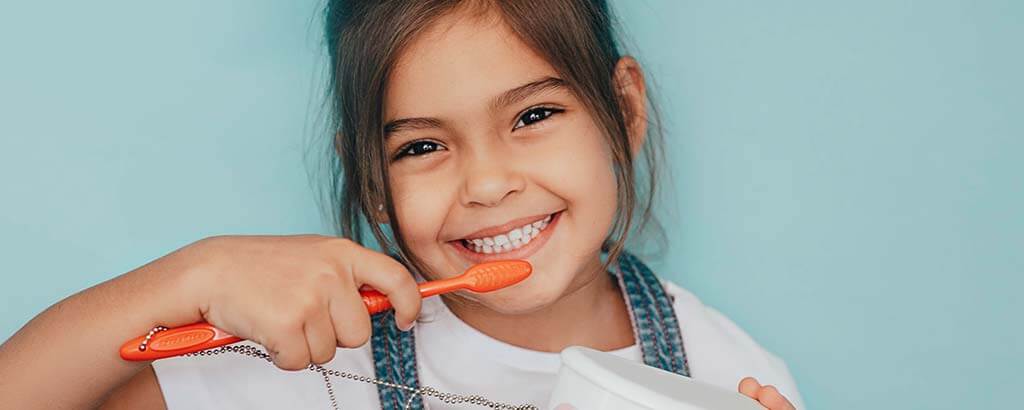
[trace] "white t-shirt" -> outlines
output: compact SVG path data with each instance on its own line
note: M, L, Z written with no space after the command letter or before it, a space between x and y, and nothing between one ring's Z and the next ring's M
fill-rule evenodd
M544 410L555 381L560 363L559 354L528 350L493 339L468 325L452 313L438 297L424 299L419 323L414 327L420 383L440 391L463 395L479 394L493 401L516 405L530 403ZM216 356L167 358L152 363L169 410L206 409L331 409L323 376L310 370L284 371L266 361L233 353L224 353ZM736 391L739 380L747 376L756 377L761 383L774 385L799 409L804 408L795 384L784 362L758 345L754 340L721 313L704 305L691 293L670 282L664 282L669 295L674 296L674 308L678 319L691 374L694 379ZM331 382L340 409L380 409L376 385L334 377ZM338 350L334 359L324 367L374 377L371 347L368 343L360 348ZM482 409L474 405L455 406L427 397L426 409ZM640 362L641 353L637 344L611 353ZM242 342L263 349L253 342Z

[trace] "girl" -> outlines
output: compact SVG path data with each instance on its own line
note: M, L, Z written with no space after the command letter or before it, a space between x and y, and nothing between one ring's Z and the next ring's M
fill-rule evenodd
M334 0L326 8L326 30L331 62L333 104L336 122L333 149L342 168L334 186L344 239L324 236L220 236L199 240L137 269L65 299L40 314L3 345L0 355L0 394L12 408L217 408L400 408L409 400L413 408L451 408L434 396L411 395L407 390L335 378L325 395L324 375L302 370L317 365L409 386L430 386L442 392L479 394L498 403L545 405L559 365L557 352L569 345L587 346L739 391L772 410L801 407L798 393L784 363L761 347L726 318L677 285L660 281L622 246L628 234L637 232L651 209L658 141L648 130L645 84L639 63L618 51L608 7L603 0L425 1ZM203 320L247 340L240 345L265 348L273 365L228 351L206 357L181 357L148 363L123 362L116 353L121 343L157 325L178 326ZM481 261L522 258L531 261L535 273L523 282L498 292L419 299L415 280L450 277ZM357 291L365 284L388 295L395 311L369 317ZM366 229L393 257L363 247ZM52 379L75 381L52 388ZM258 350L233 350L257 356Z

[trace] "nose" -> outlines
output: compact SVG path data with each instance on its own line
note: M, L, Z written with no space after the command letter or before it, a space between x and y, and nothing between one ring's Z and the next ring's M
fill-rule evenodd
M526 185L525 178L517 166L519 162L515 158L501 155L498 150L489 148L475 150L463 158L463 186L460 193L462 205L469 207L476 206L493 207L498 205L507 198L523 191Z

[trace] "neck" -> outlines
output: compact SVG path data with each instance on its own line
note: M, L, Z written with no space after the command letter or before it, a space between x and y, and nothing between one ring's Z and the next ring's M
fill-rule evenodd
M606 351L624 348L634 344L634 335L627 307L617 283L603 268L599 257L575 277L584 279L570 288L568 292L551 305L529 313L512 315L502 314L477 304L453 303L445 297L445 303L454 314L471 326L493 338L526 349L549 352L558 352L571 345L578 345Z

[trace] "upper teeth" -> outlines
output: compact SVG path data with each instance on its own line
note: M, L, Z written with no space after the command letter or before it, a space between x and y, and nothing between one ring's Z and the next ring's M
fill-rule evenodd
M543 219L513 229L505 233L489 237L485 237L470 239L464 239L463 244L469 249L479 253L483 253L487 254L505 252L520 248L528 243L538 235L540 231L546 228L551 219L551 214Z

